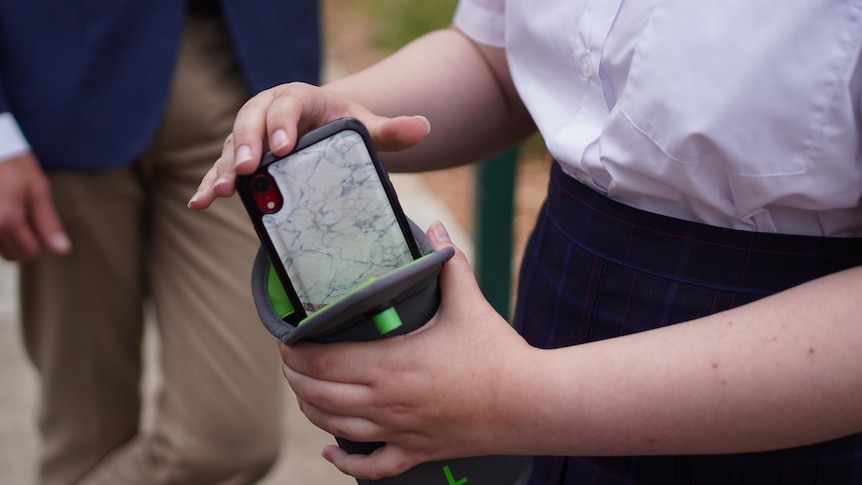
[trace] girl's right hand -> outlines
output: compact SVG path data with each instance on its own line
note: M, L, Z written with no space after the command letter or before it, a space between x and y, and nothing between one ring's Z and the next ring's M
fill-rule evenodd
M403 116L392 118L375 115L357 102L326 88L296 82L278 86L262 92L250 99L239 111L234 123L233 132L227 137L220 157L204 177L197 191L189 202L189 207L198 210L208 208L217 197L230 197L235 192L235 179L237 174L249 174L256 170L264 152L269 148L275 155L284 156L292 150L300 134L338 118L347 117L356 118L366 126L378 151L399 151L416 145L430 132L430 124L424 116Z

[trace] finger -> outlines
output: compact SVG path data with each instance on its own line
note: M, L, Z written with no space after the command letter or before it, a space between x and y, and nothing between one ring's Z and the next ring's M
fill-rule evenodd
M383 429L373 421L362 417L338 415L326 412L300 399L299 406L301 411L312 424L334 436L357 442L377 442L385 440Z
M444 265L443 272L449 274L448 279L452 279L452 275L459 279L463 278L465 281L475 283L475 277L465 254L451 241L451 237L443 224L436 220L429 228L426 234L433 249L437 251L445 247L452 247L455 251L454 256ZM469 277L463 276L463 273L469 273ZM447 278L441 272L441 278Z
M37 255L41 247L37 236L30 228L22 214L0 214L0 255L9 260L14 261L26 261Z
M358 342L319 344L303 343L287 346L281 346L281 355L285 366L296 373L316 379L338 383L346 383L370 386L373 382L369 376L369 369L379 368L380 360L389 354L389 345L399 337L386 339L370 342Z
M270 149L275 156L286 156L295 146L298 139L299 133L320 125L329 120L323 117L323 113L315 113L312 107L318 104L326 104L319 102L315 102L313 93L318 92L318 97L322 90L303 83L295 83L277 88L273 102L268 109L266 119L267 138Z
M213 197L228 197L232 196L235 190L236 167L235 166L235 152L234 133L225 138L221 156L216 161L213 167L215 176L210 185Z
M377 149L381 151L400 151L414 146L420 142L430 133L431 125L426 117L418 115L416 116L402 116L394 118L379 118L367 126Z
M235 148L234 165L238 173L251 173L258 165L264 151L268 148L274 155L283 156L290 152L295 146L299 133L346 115L339 97L320 88L306 83L294 82L277 86L254 97L241 109L236 118L233 131Z
M266 124L267 111L273 100L274 88L264 91L248 100L238 112L234 121L232 132L225 144L218 168L218 174L214 186L214 192L220 196L228 196L234 194L236 174L250 174L257 168L265 150Z
M218 174L212 188L212 192L215 196L224 198L231 197L234 193L236 189L236 173L232 171L225 171Z
M234 171L233 164L233 158L234 154L233 145L233 135L229 134L225 139L220 157L215 161L213 165L206 173L202 179L196 191L189 200L188 207L198 210L202 210L208 208L218 196L223 196L228 197L232 195L233 189L230 185L232 177L227 175L221 179L218 178L221 173ZM221 184L219 191L221 195L216 193L215 186Z
M36 194L32 204L32 212L31 219L36 232L44 245L54 253L62 255L71 252L72 247L69 239L63 227L52 198L46 190L44 193Z
M42 249L42 241L54 243L56 248L62 249L62 241L50 239L60 227L58 219L54 213L49 183L35 156L29 151L6 160L0 166L3 172L0 182L0 254L11 260L24 261L36 256Z
M387 444L368 455L356 454L350 454L336 445L327 446L323 451L323 457L344 473L365 480L376 480L401 474L418 464L419 460L407 454L400 448Z
M342 415L355 414L347 411L369 407L374 403L370 389L367 385L321 378L297 371L285 364L282 366L284 376L299 399L325 412Z
M312 85L297 82L280 86L274 89L274 98L267 111L267 125L269 146L272 153L278 156L286 155L294 148L300 134L340 118L349 117L356 118L366 126L376 118L365 108L335 92Z
M197 190L188 203L188 207L197 210L203 210L209 207L216 197L213 191L213 186L218 174L217 168L215 165L209 169L203 178Z
M499 316L483 295L466 255L456 246L451 241L448 233L442 223L434 222L426 233L433 248L439 250L445 247L450 247L455 250L455 254L442 268L438 278L441 291L441 303L438 315L446 317L436 321L445 321L452 322L465 319L464 315L473 315L469 318L481 318L483 323L490 323L489 317L493 314ZM490 312L481 317L477 316L486 311ZM455 317L450 320L449 316Z

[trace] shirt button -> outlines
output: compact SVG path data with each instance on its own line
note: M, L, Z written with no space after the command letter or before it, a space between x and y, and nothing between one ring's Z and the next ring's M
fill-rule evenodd
M581 62L582 72L585 77L590 77L592 73L592 62L590 57L587 55L583 57Z

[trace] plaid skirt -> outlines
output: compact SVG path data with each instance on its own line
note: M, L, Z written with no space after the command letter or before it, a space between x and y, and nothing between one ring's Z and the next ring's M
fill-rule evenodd
M534 347L557 348L633 333L682 322L742 305L818 277L862 264L862 239L776 235L724 229L652 214L613 201L569 177L554 163L547 198L527 248L521 269L515 327ZM530 485L693 484L741 484L760 485L783 484L862 484L862 433L820 444L770 452L729 455L637 457L537 457Z

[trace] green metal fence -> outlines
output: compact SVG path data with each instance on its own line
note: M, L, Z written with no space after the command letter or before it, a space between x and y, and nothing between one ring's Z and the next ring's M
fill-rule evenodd
M474 238L475 242L474 270L480 287L488 300L499 313L506 318L510 318L512 267L514 204L517 150L512 150L477 165L475 188Z

